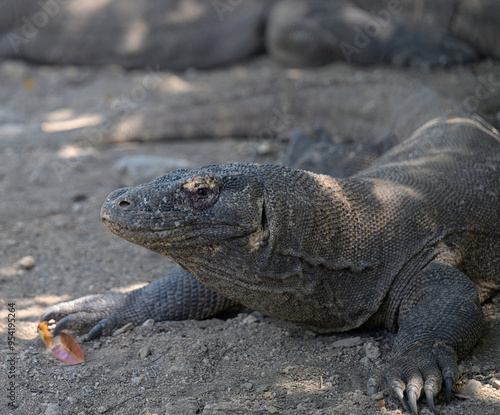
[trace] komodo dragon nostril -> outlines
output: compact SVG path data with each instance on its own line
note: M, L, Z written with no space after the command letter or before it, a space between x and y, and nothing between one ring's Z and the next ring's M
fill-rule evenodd
M118 205L121 208L127 208L131 206L131 202L127 200L123 200L119 202Z

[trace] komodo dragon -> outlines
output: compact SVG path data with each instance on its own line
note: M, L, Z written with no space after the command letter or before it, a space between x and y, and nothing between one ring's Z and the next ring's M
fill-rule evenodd
M40 318L58 320L54 335L65 329L92 328L87 338L106 335L128 322L138 325L150 318L157 320L200 319L209 317L234 304L241 304L271 316L303 324L321 332L344 331L359 327L383 327L397 333L392 351L392 361L382 374L375 374L368 382L369 395L387 385L408 411L417 414L417 401L423 392L431 409L436 413L434 401L444 382L446 402L450 400L451 388L458 378L457 361L469 352L481 335L483 320L480 304L500 289L500 135L488 124L473 118L442 118L428 122L365 169L347 178L337 178L277 165L247 164L212 165L189 171L178 170L136 187L119 189L109 195L101 210L102 220L114 234L175 260L180 265L162 279L128 294L94 295L53 306Z
M0 0L0 57L22 59L41 63L89 65L116 64L129 68L160 67L164 69L182 70L191 67L204 68L228 64L250 56L265 49L279 62L294 66L314 66L340 59L356 63L391 62L402 65L447 65L476 59L478 55L500 58L500 27L497 20L500 6L496 0L480 0L472 3L468 0L437 1L433 0L205 0L115 0L103 2L92 0Z

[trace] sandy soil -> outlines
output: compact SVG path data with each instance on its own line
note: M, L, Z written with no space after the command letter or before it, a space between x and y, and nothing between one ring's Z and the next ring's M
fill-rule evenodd
M266 143L253 140L219 139L99 145L85 137L85 128L112 97L106 94L126 93L142 73L125 74L113 67L103 69L32 67L14 62L0 63L2 82L0 89L0 250L1 317L0 330L0 414L9 414L223 414L402 414L396 399L390 397L368 398L364 387L372 371L383 366L394 335L383 330L326 335L318 335L293 324L276 320L248 310L233 310L217 318L204 321L166 322L136 328L119 335L85 343L77 336L85 355L85 364L74 366L63 364L46 351L36 332L37 317L51 304L89 294L131 290L161 277L173 264L169 260L114 236L99 221L100 206L108 193L124 184L125 177L113 167L121 157L132 155L162 155L200 165L233 161L274 161L276 154L267 151ZM446 407L440 394L438 402L442 414L496 414L500 413L500 359L500 300L499 296L484 306L487 324L486 333L472 353L461 363L462 377L458 386L468 386ZM473 96L479 80L468 71L458 70L448 77L442 72L425 79L444 89L442 79L452 79L460 85L460 74L473 81L460 92L462 100ZM8 304L15 308L15 342L12 355L7 346ZM499 95L495 89L489 98L480 100L493 117L499 108L494 106ZM15 410L8 406L10 381L14 381ZM420 403L421 414L431 414L425 404ZM28 255L34 258L34 266L27 260L18 262Z

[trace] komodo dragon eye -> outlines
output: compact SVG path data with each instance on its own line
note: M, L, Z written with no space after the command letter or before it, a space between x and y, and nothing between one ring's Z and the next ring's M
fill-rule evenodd
M213 205L217 200L219 196L219 186L215 179L208 176L196 177L188 181L183 187L183 189L193 207L199 210L205 209Z

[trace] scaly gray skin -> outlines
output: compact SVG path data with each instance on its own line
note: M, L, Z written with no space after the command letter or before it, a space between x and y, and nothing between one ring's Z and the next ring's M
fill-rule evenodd
M321 332L344 331L359 327L383 327L397 333L392 352L392 362L382 373L374 375L368 382L369 395L388 385L409 412L417 414L417 402L423 391L432 410L437 414L433 400L444 382L446 402L450 399L451 388L458 378L457 361L469 352L481 335L483 320L480 304L500 289L500 139L498 132L478 119L456 118L448 120L437 119L422 126L404 142L394 147L362 171L343 179L275 165L245 164L214 165L191 170L178 170L143 185L116 190L108 196L101 210L102 220L111 231L128 240L173 259L181 266L162 279L139 290L111 296L91 296L57 305L45 312L41 320L58 320L54 335L65 329L78 329L95 325L87 337L94 338L129 322L137 325L150 318L157 320L207 317L233 304L242 304L268 315L303 324Z
M497 42L500 32L496 17L500 7L495 0L482 0L471 5L465 0L438 2L431 0L353 0L247 0L239 2L195 0L116 0L102 4L89 0L79 0L34 2L30 0L0 0L0 57L21 59L43 63L89 65L118 64L128 68L160 67L164 69L182 70L191 67L204 68L233 63L265 49L277 60L285 65L300 66L320 65L339 59L362 64L390 62L400 65L440 66L475 60L478 54L500 58L500 47Z

